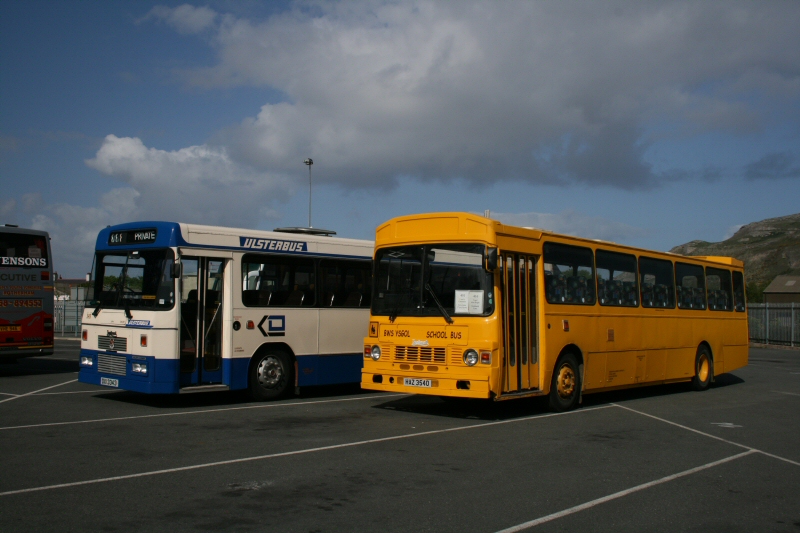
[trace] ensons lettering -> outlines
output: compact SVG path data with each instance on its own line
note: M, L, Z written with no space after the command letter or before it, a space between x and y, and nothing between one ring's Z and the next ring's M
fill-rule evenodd
M308 252L308 247L306 242L251 238L245 237L240 237L240 246L244 248L250 249L283 252Z
M47 259L39 257L4 257L0 257L0 265L5 266L30 266L47 267Z

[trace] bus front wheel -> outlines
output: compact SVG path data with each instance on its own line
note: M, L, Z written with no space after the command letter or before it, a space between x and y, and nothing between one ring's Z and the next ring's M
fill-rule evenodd
M705 345L701 345L697 351L695 365L695 374L692 380L692 386L693 390L700 391L706 390L709 386L712 377L713 371L712 361L710 353L708 349Z
M293 380L293 366L290 356L278 350L255 356L250 370L248 394L251 399L257 401L262 401L281 397L287 393Z
M553 375L549 397L549 401L551 409L556 412L562 412L571 410L577 407L579 401L581 388L581 382L577 357L572 352L567 352L558 359Z

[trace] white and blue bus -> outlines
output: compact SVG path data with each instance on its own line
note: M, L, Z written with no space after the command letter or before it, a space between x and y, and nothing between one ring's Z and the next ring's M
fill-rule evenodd
M86 306L83 314L79 381L143 393L178 393L217 390L246 390L254 401L278 397L304 386L359 382L363 359L362 337L368 326L373 242L333 237L334 232L304 228L284 228L272 232L167 222L138 222L106 227L98 236Z

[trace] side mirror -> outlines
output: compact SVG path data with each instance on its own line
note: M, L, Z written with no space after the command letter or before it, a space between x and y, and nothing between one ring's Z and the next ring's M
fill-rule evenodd
M182 274L182 263L178 262L176 262L172 264L171 270L172 278L175 279L180 279Z
M493 271L497 269L498 263L498 249L495 247L490 247L487 251L487 256L486 267L488 271Z

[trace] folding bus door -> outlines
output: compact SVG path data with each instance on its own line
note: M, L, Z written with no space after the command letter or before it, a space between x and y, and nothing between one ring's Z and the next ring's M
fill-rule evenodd
M225 292L224 281L225 258L188 257L184 256L181 260L183 272L182 276L180 333L180 386L221 383L222 377L222 353L224 296Z
M504 360L503 392L509 393L539 389L539 376L535 286L535 277L536 257L527 255L502 252L502 318L504 337Z

